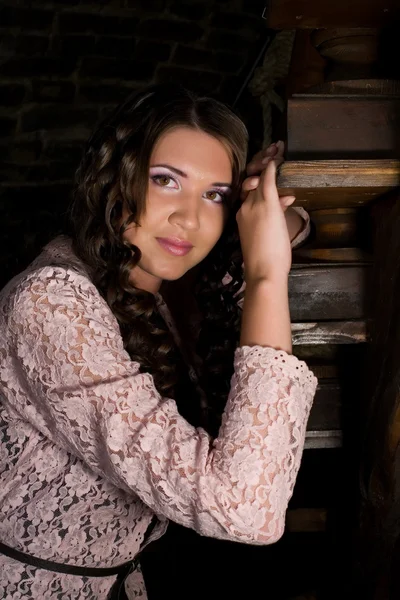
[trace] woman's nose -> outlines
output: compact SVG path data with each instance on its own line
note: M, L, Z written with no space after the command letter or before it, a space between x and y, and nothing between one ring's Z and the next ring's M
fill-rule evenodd
M200 223L200 201L193 195L186 194L184 198L182 198L178 205L174 207L174 209L170 216L169 220L174 224L179 226L183 229L188 230L198 230Z

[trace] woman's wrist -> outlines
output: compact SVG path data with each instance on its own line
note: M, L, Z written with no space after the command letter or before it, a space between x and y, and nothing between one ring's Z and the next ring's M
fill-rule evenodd
M246 276L245 272L246 293L255 293L253 292L270 294L279 291L283 292L288 290L288 280L289 274L285 272L275 272L277 273L272 273L265 277Z
M281 277L274 279L252 279L246 287L243 306L242 323L240 342L240 346L247 346L258 345L271 347L291 353L291 331L288 292L288 277Z

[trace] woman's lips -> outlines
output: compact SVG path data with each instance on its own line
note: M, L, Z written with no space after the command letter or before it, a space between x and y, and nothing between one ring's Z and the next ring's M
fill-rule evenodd
M184 256L188 254L193 247L191 243L175 238L156 238L158 242L166 251L175 256Z

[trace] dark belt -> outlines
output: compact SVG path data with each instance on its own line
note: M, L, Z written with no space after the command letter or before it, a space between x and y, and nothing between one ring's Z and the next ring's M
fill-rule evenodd
M82 577L104 577L118 575L116 583L118 586L122 585L128 575L136 568L137 561L140 551L134 560L117 566L106 568L88 567L72 565L65 563L59 563L38 558L20 551L12 548L0 542L0 553L14 560L33 566L37 568L64 574L81 576ZM157 518L153 517L145 533L143 543L147 541L157 522Z

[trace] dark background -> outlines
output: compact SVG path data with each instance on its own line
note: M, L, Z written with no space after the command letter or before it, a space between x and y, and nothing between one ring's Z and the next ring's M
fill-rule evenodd
M184 84L198 92L217 97L232 104L266 36L265 21L261 18L264 2L260 0L208 1L200 0L69 0L38 1L14 0L0 2L0 176L0 288L13 275L22 269L57 230L68 203L72 180L82 152L82 146L97 122L130 93L154 82L171 81ZM241 105L243 116L251 114L254 118L246 120L249 127L261 132L260 112L246 93L242 96Z

